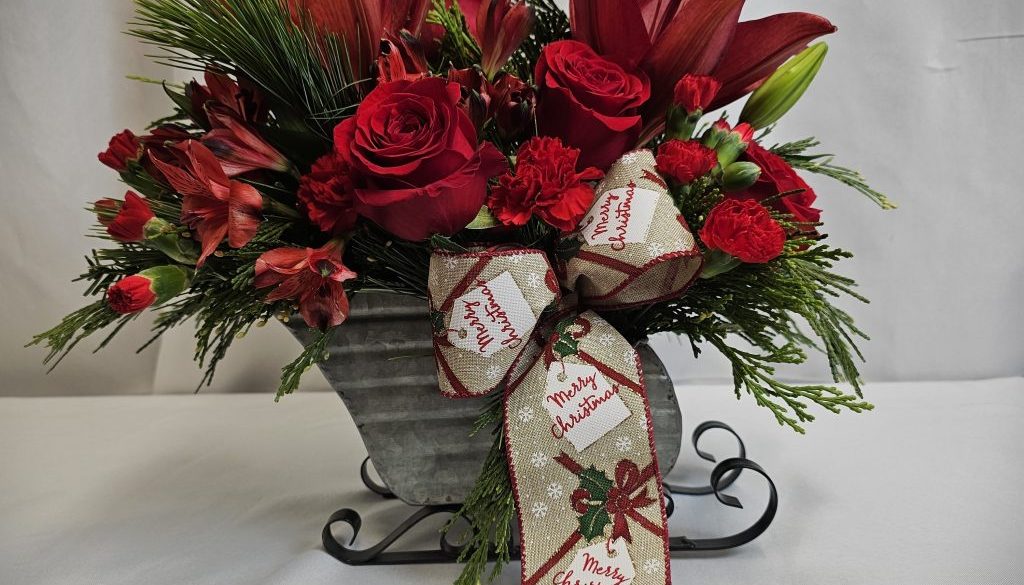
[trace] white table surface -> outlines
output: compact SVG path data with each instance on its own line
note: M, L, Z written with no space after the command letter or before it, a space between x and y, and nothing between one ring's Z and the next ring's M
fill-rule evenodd
M226 395L0 399L0 584L260 584L270 585L450 583L458 572L456 566L348 567L333 560L320 547L320 529L326 517L338 507L356 507L363 513L364 527L359 543L368 545L411 511L400 504L382 501L361 487L357 467L366 453L339 398L326 392L294 395L275 405L269 395ZM731 424L747 441L750 457L767 468L780 490L781 504L775 523L763 537L738 550L673 559L674 584L997 584L1024 581L1024 378L987 381L871 385L867 395L879 408L866 415L821 416L804 438L774 425L767 412L733 398L728 387L694 386L680 389L687 435L694 424L713 417ZM712 536L750 521L765 502L763 481L751 476L729 490L747 504L744 512L722 507L709 498L680 499L670 528L691 537ZM697 481L710 467L687 451L672 478ZM709 437L707 449L728 457L734 448L724 436ZM515 565L505 570L501 584L517 583L518 570ZM430 529L422 529L422 541L434 540Z

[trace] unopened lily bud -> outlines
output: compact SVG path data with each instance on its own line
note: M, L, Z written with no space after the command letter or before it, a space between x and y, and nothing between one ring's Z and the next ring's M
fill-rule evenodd
M734 162L724 169L722 180L723 189L728 192L741 191L750 187L756 183L761 174L761 169L755 163L749 162Z
M797 103L811 83L820 69L829 48L825 43L818 43L806 49L779 67L750 97L740 115L740 120L748 123L755 128L765 128L775 123Z
M107 302L111 309L121 314L130 314L139 312L151 306L161 304L170 300L189 287L193 272L181 266L169 265L150 268L118 281L107 290Z
M753 129L749 124L743 123L739 124L735 127L731 127L725 120L718 120L705 134L703 138L704 145L715 150L718 156L719 163L723 169L734 163L746 149L748 144L753 140Z

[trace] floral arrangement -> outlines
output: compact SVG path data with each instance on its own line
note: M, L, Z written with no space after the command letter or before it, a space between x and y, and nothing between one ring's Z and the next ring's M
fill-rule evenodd
M741 0L572 0L568 17L549 0L136 0L138 15L130 33L163 50L161 62L203 75L186 85L162 84L174 110L139 134L124 130L99 157L130 188L122 198L95 201L96 235L113 245L93 251L82 279L94 300L33 341L48 347L54 364L84 338L110 328L105 341L147 309L157 310L153 336L195 319L197 355L208 383L233 340L273 318L300 318L317 333L296 360L284 367L278 397L296 390L302 373L323 359L332 333L345 322L352 295L379 290L430 299L442 391L453 397L488 394L504 382L506 391L482 417L478 428L500 426L494 450L462 514L477 528L464 556L467 564L460 583L478 583L490 554L508 560L507 525L533 485L521 432L503 414L546 397L555 424L568 442L558 462L581 486L566 499L565 522L528 508L522 515L524 583L597 571L606 578L636 573L636 583L667 583L667 563L641 573L620 562L664 547L664 510L658 515L659 478L651 451L617 462L603 462L588 448L613 426L651 446L642 379L631 353L631 344L660 331L687 336L695 354L710 346L730 360L737 396L749 395L783 424L801 432L814 404L833 412L871 409L861 396L855 340L865 336L833 301L839 295L864 300L833 267L850 254L828 245L816 194L800 173L816 173L841 181L887 209L893 205L854 172L834 164L813 139L771 145L770 130L800 99L823 63L827 46L809 43L836 30L825 18L796 12L740 23ZM773 377L775 365L804 362L806 347L826 353L834 379L853 388L783 383ZM566 528L571 534L559 551L526 544L535 533ZM706 116L751 94L737 117ZM575 412L577 393L593 390L594 399ZM568 378L579 383L564 391L551 389Z

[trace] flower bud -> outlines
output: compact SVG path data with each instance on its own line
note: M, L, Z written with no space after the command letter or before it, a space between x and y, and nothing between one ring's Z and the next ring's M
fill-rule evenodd
M734 163L746 149L748 144L753 140L753 128L748 124L742 123L733 128L724 120L719 120L704 135L703 144L717 151L719 163L723 169Z
M112 285L107 291L107 302L111 309L121 314L130 314L140 312L148 307L166 302L184 291L190 285L192 271L180 266L168 265L150 268L123 279Z
M128 169L129 163L136 162L140 159L143 153L143 146L140 140L131 131L127 129L111 137L108 147L105 151L98 154L99 161L105 165L119 172L124 172Z
M125 193L125 201L120 204L113 219L106 224L107 232L112 238L120 242L141 242L144 238L144 226L156 217L145 200L131 190ZM112 205L110 200L102 200L96 203L97 213L101 223L105 222L103 215L109 216L109 211Z
M725 169L722 176L723 189L728 192L742 191L754 185L759 178L762 170L755 163L749 162L734 162Z
M806 49L779 67L750 97L740 115L740 120L748 123L755 128L765 128L776 122L792 108L802 96L813 80L820 69L829 48L825 43L818 43Z
M674 89L674 104L669 110L666 120L666 134L669 139L689 140L705 110L715 98L721 88L721 83L709 76L686 74L678 81Z

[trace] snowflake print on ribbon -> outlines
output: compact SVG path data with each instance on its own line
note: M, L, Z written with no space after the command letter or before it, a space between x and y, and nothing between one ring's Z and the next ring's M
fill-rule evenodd
M661 562L656 559L648 559L643 563L642 570L647 574L651 575L655 574L660 571L661 567Z
M502 373L501 369L497 365L493 364L487 368L486 375L489 380L496 380L500 378Z
M516 413L521 423L526 424L532 421L535 415L535 411L529 406L524 406Z
M529 273L527 276L527 285L533 288L538 288L542 284L543 280L540 274L534 273Z
M549 509L547 504L540 502L536 502L531 506L531 511L532 515L536 518L544 518L547 514Z
M536 468L540 468L545 466L547 464L548 458L546 455L540 452L536 452L531 455L530 460L531 465Z
M665 253L665 247L660 243L656 242L652 242L648 244L648 251L649 255L653 258L659 257Z
M547 494L549 498L554 499L558 499L562 497L564 492L562 485L557 483L552 483L547 486Z
M445 263L448 270L454 270L458 266L458 262L456 258L452 256L450 256L445 259Z
M604 334L599 337L598 340L601 345L605 347L609 347L615 342L615 338L609 334Z
M616 439L615 444L617 449L621 452L627 452L631 450L633 445L631 437L626 436L621 436Z

